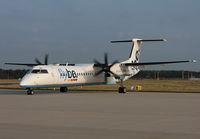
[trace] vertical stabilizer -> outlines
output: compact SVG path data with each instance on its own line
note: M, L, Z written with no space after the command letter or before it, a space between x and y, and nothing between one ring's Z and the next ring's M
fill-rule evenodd
M132 47L130 54L129 59L128 61L132 63L138 63L139 62L140 54L140 47L142 42L141 39L133 39L132 42L133 42Z

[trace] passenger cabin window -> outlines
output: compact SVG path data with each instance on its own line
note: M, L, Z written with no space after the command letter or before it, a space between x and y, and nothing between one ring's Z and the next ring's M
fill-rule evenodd
M48 73L48 71L44 69L40 70L38 69L34 69L34 71L33 69L31 73Z

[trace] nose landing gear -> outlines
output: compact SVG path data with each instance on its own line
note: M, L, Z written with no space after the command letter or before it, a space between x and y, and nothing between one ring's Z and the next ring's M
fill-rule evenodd
M27 88L27 95L34 95L34 90L30 88Z

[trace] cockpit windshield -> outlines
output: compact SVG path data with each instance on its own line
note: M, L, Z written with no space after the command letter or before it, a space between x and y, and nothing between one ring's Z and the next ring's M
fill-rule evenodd
M33 69L31 73L47 73L49 72L45 69L34 69L34 71Z

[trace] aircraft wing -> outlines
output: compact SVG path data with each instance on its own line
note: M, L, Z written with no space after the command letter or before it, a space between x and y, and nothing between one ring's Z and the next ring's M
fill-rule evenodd
M180 63L195 62L197 61L194 60L187 60L183 61L173 61L159 62L150 62L136 63L122 63L122 65L129 66L139 66L154 65L162 65L169 64Z
M20 83L12 82L6 82L4 83L0 83L0 85L13 85L18 84Z
M4 64L13 65L19 65L32 67L33 66L37 66L39 64L33 64L21 63L6 63Z
M48 54L46 54L45 57L44 63L40 62L37 57L36 59L35 57L35 61L36 63L35 64L27 63L3 63L5 64L12 65L16 65L27 66L31 67L39 65L48 65Z

